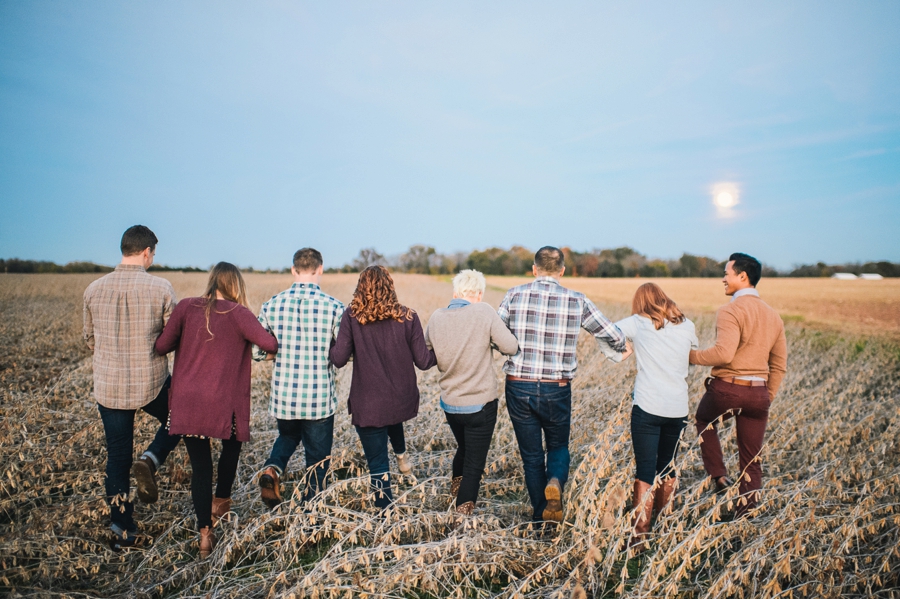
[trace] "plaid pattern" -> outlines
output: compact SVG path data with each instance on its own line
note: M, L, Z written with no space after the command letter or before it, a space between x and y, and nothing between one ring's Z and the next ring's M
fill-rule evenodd
M504 372L509 375L531 379L572 379L577 370L576 347L579 329L583 328L596 337L601 346L607 344L619 353L625 351L625 336L615 325L598 310L594 304L581 293L562 287L553 277L538 277L534 282L509 289L498 310L501 318L518 340L519 352L507 360L504 366Z
M318 285L306 283L294 283L292 287L273 297L261 307L259 322L278 339L279 346L272 377L269 413L280 420L313 420L327 418L336 412L337 400L334 378L335 370L329 359L329 348L337 336L344 307L340 301L322 292ZM265 354L254 345L254 357L258 360L265 359Z
M153 348L176 303L175 293L170 281L149 275L142 266L119 264L115 271L92 282L84 292L83 323L83 338L93 351L94 396L99 404L110 409L136 410L151 402L159 393L168 375L168 362L166 357L157 355Z

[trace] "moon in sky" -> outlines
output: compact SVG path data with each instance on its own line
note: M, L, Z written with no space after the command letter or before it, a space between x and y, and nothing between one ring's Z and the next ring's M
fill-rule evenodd
M732 193L725 191L720 191L715 197L715 204L719 207L724 208L728 208L733 207L736 203L735 199Z

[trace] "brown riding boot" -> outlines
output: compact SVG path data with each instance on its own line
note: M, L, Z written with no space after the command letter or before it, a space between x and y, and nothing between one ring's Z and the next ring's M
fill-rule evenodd
M219 520L231 511L231 498L223 498L213 497L211 512L213 526L217 525Z
M451 485L450 492L452 497L456 498L460 489L463 476L459 476L457 477L453 477L451 481Z
M216 543L216 538L211 527L204 527L200 529L200 549L199 553L200 559L206 559L212 552Z
M675 490L677 481L676 477L670 477L661 480L655 494L654 506L653 510L654 514L654 518L659 517L664 511L668 513L667 507L671 500Z
M629 541L629 548L633 549L637 552L644 551L647 547L647 538L649 534L651 523L652 512L654 501L654 493L652 485L639 480L635 480L633 490L633 503L634 512L632 520L633 531L631 539Z
M258 483L260 488L262 501L268 508L273 509L281 503L280 478L278 473L275 468L270 466L265 469L260 476Z

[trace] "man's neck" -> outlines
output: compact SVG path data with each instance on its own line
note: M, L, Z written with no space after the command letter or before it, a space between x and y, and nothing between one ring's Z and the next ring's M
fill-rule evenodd
M320 278L316 275L294 275L294 283L311 284L319 285Z
M123 256L120 264L125 265L130 265L143 266L144 261L142 255L138 254L133 256Z

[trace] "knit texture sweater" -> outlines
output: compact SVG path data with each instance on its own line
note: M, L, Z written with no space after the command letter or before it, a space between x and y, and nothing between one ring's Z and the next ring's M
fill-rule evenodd
M447 404L457 406L481 405L494 400L498 395L498 382L492 359L492 343L503 355L514 355L518 349L517 340L490 305L483 303L475 303L461 308L436 310L432 315L425 332L425 343L434 350L441 376L439 382L443 401Z
M783 322L777 312L756 296L745 295L718 309L716 323L717 333L715 346L705 350L691 350L689 363L713 367L710 375L716 377L756 376L766 379L770 398L774 398L781 384L787 365L787 349Z

